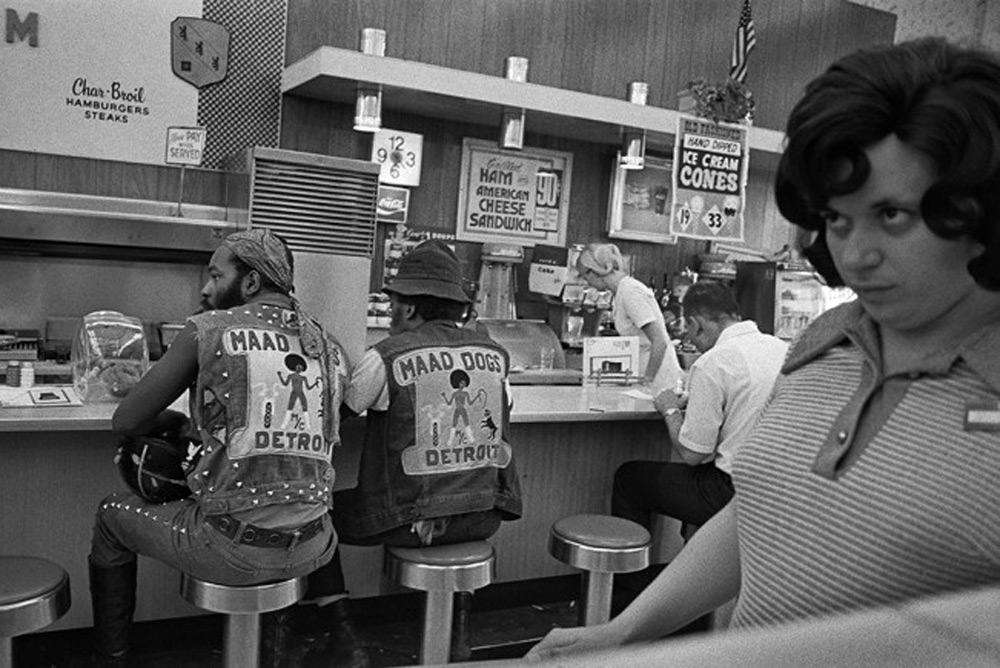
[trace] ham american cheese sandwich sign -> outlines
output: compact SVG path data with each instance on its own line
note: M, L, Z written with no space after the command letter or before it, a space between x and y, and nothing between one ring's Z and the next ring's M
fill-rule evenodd
M746 126L715 122L702 118L680 115L674 150L673 197L670 233L682 237L715 241L743 241L745 198L749 157Z

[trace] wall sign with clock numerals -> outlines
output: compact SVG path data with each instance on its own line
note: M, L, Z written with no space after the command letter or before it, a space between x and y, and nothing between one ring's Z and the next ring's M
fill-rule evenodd
M381 166L379 181L384 184L408 186L418 186L420 181L423 135L382 128L373 135L373 140L371 160Z

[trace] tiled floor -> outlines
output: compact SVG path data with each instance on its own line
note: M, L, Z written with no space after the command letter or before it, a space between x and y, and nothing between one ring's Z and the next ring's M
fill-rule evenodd
M531 641L540 639L550 628L575 624L575 608L567 603L476 613L471 616L470 639L474 659L507 658L522 655ZM415 665L417 661L421 628L415 620L360 626L358 630L374 667ZM142 666L150 668L195 668L221 666L221 653L218 648L206 648L199 652L186 653L170 652L147 655ZM289 667L296 667L296 661L318 640L316 633L296 635L289 653Z
M473 651L472 660L519 657L552 627L574 625L576 621L576 608L571 602L560 602L478 612L474 610L470 622L470 641ZM359 619L357 624L359 635L369 653L373 667L416 665L420 639L420 627L415 614L411 620L380 622L376 619ZM179 631L183 637L138 644L134 665L140 668L217 668L222 665L221 634L217 643L212 640L205 642ZM48 652L48 657L29 656L18 664L28 668L66 668L74 665L74 658L79 652L72 649L82 638L82 634L67 642L64 652ZM288 668L297 667L297 661L318 639L320 631L296 633L289 654Z

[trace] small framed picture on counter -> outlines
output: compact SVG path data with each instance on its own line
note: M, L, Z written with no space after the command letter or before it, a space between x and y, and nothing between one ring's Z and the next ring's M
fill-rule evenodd
M670 234L670 225L672 194L672 160L650 156L645 157L643 170L627 170L620 166L620 154L615 157L612 173L608 217L608 233L610 238L615 238L664 244L674 244L677 240L676 236Z

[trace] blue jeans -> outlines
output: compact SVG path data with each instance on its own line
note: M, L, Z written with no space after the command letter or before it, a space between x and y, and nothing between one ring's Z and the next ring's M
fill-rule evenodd
M495 508L490 510L465 513L450 517L445 532L434 538L432 545L441 545L484 540L494 535L501 526L503 512ZM309 577L305 600L309 600L337 595L347 592L340 555L338 550L332 560ZM343 544L364 546L383 545L397 547L418 548L423 544L408 524L373 536L353 536L339 526L338 533ZM334 521L340 517L337 508L349 507L349 500L357 489L353 488L334 493Z
M330 561L336 548L336 536L328 515L324 516L324 528L319 534L292 547L286 548L250 546L240 543L238 537L228 538L206 522L201 506L190 498L163 504L152 504L129 492L119 492L106 497L99 506L92 538L91 564L99 568L112 568L130 563L140 554L152 557L194 577L222 585L243 586L307 575Z

